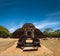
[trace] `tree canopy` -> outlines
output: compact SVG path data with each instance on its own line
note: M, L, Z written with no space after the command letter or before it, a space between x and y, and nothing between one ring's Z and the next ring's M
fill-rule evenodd
M60 29L58 29L54 31L53 30L52 28L46 28L43 32L43 34L47 37L59 37L60 39Z
M9 30L3 26L0 26L0 37L1 37L5 38L9 36L10 34Z

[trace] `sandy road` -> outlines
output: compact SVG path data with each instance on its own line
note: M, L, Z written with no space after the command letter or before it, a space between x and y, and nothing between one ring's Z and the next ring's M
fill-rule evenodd
M37 51L24 51L19 48L16 48L16 43L18 42L15 42L15 44L6 50L1 53L0 56L53 56L53 52L47 48L43 45L40 46L42 47L39 47Z

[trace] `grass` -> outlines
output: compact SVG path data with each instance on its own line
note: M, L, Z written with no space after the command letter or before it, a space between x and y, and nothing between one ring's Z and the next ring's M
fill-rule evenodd
M16 41L17 40L11 39L7 38L9 39L1 39L0 37L0 53L8 48L13 45Z
M41 44L42 44L48 48L49 48L52 52L53 50L54 56L60 56L60 40L53 39L50 39L46 40L41 40Z

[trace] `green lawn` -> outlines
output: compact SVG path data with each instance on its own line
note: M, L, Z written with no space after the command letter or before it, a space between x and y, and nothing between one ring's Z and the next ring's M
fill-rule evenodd
M60 56L60 40L53 39L50 39L46 40L41 40L41 44L43 44L44 45L52 51L53 51L54 55L55 56Z
M11 39L7 38L9 39L0 39L0 53L8 48L13 45L16 41L15 39Z

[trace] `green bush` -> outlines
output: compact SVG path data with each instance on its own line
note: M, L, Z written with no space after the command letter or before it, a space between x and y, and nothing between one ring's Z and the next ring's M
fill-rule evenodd
M4 28L6 27L0 26L0 37L5 38L9 37L10 35L10 31L9 33L8 29Z

